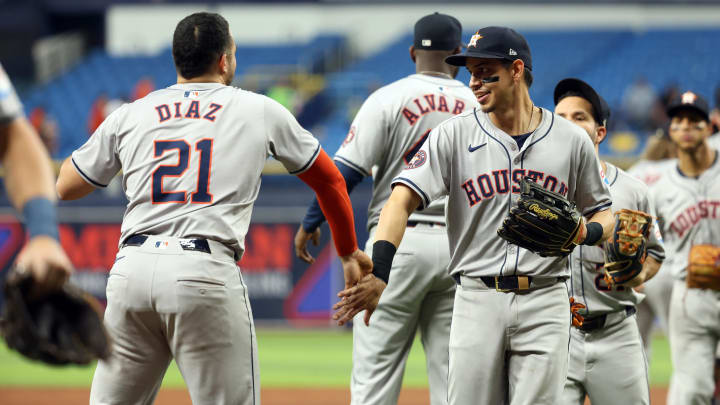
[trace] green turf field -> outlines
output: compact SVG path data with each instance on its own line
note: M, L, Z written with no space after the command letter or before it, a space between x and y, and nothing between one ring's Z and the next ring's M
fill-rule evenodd
M352 335L349 331L261 329L257 332L262 387L344 387L348 385L351 366ZM0 344L0 386L90 387L94 366L54 368L26 361L20 356L8 350L4 344ZM654 339L650 376L652 385L668 385L671 370L668 341L663 337L659 336ZM409 357L405 379L406 386L423 387L427 385L424 367L424 356L417 340ZM181 387L185 385L174 363L166 374L163 386L168 387Z

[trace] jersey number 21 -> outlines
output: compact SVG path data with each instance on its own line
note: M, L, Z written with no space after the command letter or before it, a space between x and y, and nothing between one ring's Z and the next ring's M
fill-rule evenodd
M179 190L167 191L163 189L163 177L180 177L187 171L190 159L191 147L185 140L156 140L154 144L154 157L158 158L169 152L177 150L178 156L178 162L174 165L159 165L152 174L152 203L186 203L188 191ZM213 195L209 193L209 182L212 159L212 150L213 140L209 138L198 140L194 149L200 153L198 173L196 190L189 195L191 203L207 204L212 203Z

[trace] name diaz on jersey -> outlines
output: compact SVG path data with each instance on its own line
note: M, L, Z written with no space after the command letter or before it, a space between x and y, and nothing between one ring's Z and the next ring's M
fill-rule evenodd
M167 104L162 104L155 107L158 114L159 122L161 123L173 118L182 118L199 119L201 118L199 100L192 100L189 104L184 106L182 102L175 102L173 107L174 114L171 114L171 107ZM222 108L222 105L215 103L210 103L207 111L203 110L204 114L202 118L212 122L217 118L215 114ZM194 92L186 92L190 94Z
M695 205L687 207L683 212L670 222L669 228L681 237L694 226L703 219L709 218L714 219L718 219L718 208L720 205L720 201L716 200L704 200Z

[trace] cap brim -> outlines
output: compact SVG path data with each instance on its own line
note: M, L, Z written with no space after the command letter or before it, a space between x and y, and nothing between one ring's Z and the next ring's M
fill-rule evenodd
M669 107L666 112L668 117L672 118L676 115L681 111L686 110L694 111L698 113L703 117L705 121L710 122L709 113L694 105L688 104L676 104L676 105Z
M466 66L468 58L473 58L496 59L508 59L504 56L499 56L496 54L477 52L468 52L466 49L466 52L462 54L452 55L445 58L445 63L456 66Z

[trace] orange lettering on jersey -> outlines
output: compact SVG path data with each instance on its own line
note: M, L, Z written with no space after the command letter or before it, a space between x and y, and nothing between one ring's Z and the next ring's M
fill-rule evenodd
M216 118L215 114L218 110L222 108L222 105L217 104L215 103L211 103L209 109L209 111L202 117L205 119L209 121L214 122Z
M720 205L720 201L714 200L704 200L687 208L671 222L670 229L676 233L680 238L688 231L703 219L708 218L714 219L718 218L718 208Z
M431 111L430 109L425 107L420 103L419 98L418 100L417 98L413 100L415 104L416 104L420 111L420 115L424 115L430 112Z
M197 100L193 100L195 101L192 101L188 110L185 115L185 118L189 118L198 119L200 118L199 111L199 103Z
M448 105L446 99L443 95L440 95L439 98L437 111L444 112L449 112Z
M430 110L434 111L436 110L435 95L433 94L428 94L423 96Z
M454 108L452 113L455 115L462 113L464 110L465 104L464 102L460 100L456 100Z
M403 115L411 126L415 124L420 117L416 114L411 111L410 111L407 107L403 109L402 113Z
M168 105L164 104L160 105L155 107L155 108L158 114L160 123L165 121L169 119L171 115L170 112Z

